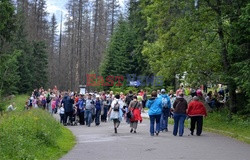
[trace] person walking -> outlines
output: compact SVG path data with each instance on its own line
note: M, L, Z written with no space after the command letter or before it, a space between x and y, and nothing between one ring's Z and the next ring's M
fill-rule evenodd
M158 137L160 130L160 121L162 110L162 103L161 98L157 97L157 92L155 91L153 91L151 95L151 98L147 101L146 106L148 109L149 107L148 115L149 113L150 121L150 135L153 136L155 132ZM155 127L155 122L156 124L156 130Z
M173 105L173 109L174 109L173 113L174 123L173 135L176 136L179 129L179 136L183 136L184 130L184 123L186 118L187 102L184 98L184 93L182 92L180 92L178 97L176 99Z
M65 111L63 106L60 106L59 110L58 114L59 112L60 118L60 123L64 123L64 121Z
M93 109L94 111L95 109L94 101L92 99L92 95L90 94L88 94L88 97L86 101L86 111L85 109L86 124L89 128L92 122Z
M96 96L95 107L96 111L95 114L96 112L95 117L95 122L96 126L99 126L100 124L100 119L101 111L102 101L100 100L100 96L98 95Z
M74 110L73 108L74 100L73 96L70 97L67 92L66 94L65 92L65 97L63 99L61 104L64 108L65 113L64 120L64 124L66 127L68 118L69 117L70 124L73 125L72 120L72 118Z
M166 93L166 90L165 89L161 89L161 94L159 98L161 98L162 104L162 110L160 122L160 130L163 132L164 131L168 132L168 118L170 115L171 102L169 97Z
M131 127L130 133L134 132L135 134L136 132L136 130L138 125L138 121L140 121L140 123L142 122L141 111L142 107L141 103L137 100L137 96L134 96L133 99L134 100L130 102L128 110L129 110L130 115L129 119L130 117L130 129Z
M84 95L80 95L80 96L76 105L78 108L79 117L80 125L85 125L85 121L84 117L85 111L86 102L83 96Z
M108 115L109 115L111 120L113 120L114 126L114 132L117 133L117 130L119 126L122 119L122 113L121 113L122 111L121 110L123 103L122 101L121 103L120 96L118 93L116 96L115 94L115 97L111 104L111 106L109 110Z
M197 126L196 135L199 136L200 136L202 132L203 120L203 116L207 116L207 112L205 107L203 103L199 101L199 99L196 95L191 102L190 102L188 106L187 113L191 120L190 124L191 128L190 127L191 135L193 135L195 127L196 124Z
M107 117L108 109L110 105L108 99L107 101L106 97L104 97L103 102L102 108L102 112L101 121L103 122L107 122Z

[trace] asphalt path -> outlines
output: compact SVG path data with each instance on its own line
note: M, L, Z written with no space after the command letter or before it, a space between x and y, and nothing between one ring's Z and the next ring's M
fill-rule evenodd
M173 126L169 126L169 132L162 132L157 136L150 136L149 131L149 120L145 119L142 123L138 125L137 134L130 133L129 125L124 122L123 121L118 129L118 134L114 134L113 123L111 122L103 123L99 126L95 126L93 122L92 127L82 126L70 126L68 127L77 138L77 143L71 151L62 158L62 160L250 160L250 145L238 141L233 139L216 134L204 132L201 136L189 136L189 129L185 129L184 136L182 137L172 135Z

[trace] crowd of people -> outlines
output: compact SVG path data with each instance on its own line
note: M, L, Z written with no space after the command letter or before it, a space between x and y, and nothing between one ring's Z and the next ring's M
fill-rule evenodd
M140 90L139 92L135 93L131 91L125 95L124 93L114 94L112 91L108 92L98 92L82 94L68 91L60 92L55 85L53 90L48 89L47 91L42 88L38 89L35 89L31 96L27 100L25 109L40 108L47 110L52 114L60 114L60 122L64 125L78 125L76 124L85 125L91 128L91 124L98 126L102 123L106 123L108 120L112 120L114 125L114 133L116 133L122 120L126 121L130 126L130 133L137 133L138 123L142 123L142 118L141 113L146 110L150 120L150 127L149 131L151 136L158 136L160 132L168 132L168 120L171 116L174 120L173 136L183 136L184 130L184 123L187 118L191 118L190 125L190 134L193 135L196 127L196 135L200 136L202 132L203 117L208 115L207 114L206 108L202 99L209 99L206 97L211 97L211 92L204 96L202 89L197 89L194 94L193 89L189 89L189 94L192 100L187 102L186 97L187 93L182 86L174 93L172 89L167 93L165 89L158 90L151 93L151 97L145 90Z

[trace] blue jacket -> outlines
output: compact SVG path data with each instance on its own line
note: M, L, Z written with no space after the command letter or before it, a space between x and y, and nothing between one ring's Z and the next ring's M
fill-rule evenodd
M167 103L168 108L171 108L171 102L169 96L166 94L162 94L158 97L161 98L159 99L166 98L168 102Z
M162 99L158 97L156 98L151 98L147 101L146 106L148 108L149 108L148 114L151 115L160 115L162 112Z
M97 110L101 110L101 106L102 104L100 100L98 100L97 102L96 100L95 106Z
M80 111L80 112L84 112L84 110L86 103L84 99L79 99L78 103L75 105L78 106L78 107Z

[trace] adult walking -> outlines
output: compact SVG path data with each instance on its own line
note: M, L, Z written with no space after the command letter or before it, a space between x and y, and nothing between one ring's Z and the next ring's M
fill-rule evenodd
M96 126L99 126L100 124L100 119L101 111L102 101L100 99L99 95L96 96L95 107L96 111L95 114L96 112L95 117L95 122Z
M165 89L161 89L161 95L158 97L161 98L162 104L162 110L160 122L160 130L163 132L164 131L168 132L168 118L170 114L171 102L169 97L166 93L166 90Z
M76 105L78 108L79 119L80 121L80 125L85 125L85 121L84 117L85 111L86 102L83 96L84 95L80 95L80 96Z
M151 98L147 101L146 106L148 109L149 107L148 115L149 113L150 121L150 135L153 136L154 136L154 133L156 133L157 137L160 131L160 121L162 110L162 103L161 98L157 97L157 92L155 91L153 91L151 95ZM155 127L155 122L156 124L156 130Z
M85 109L86 124L89 128L92 122L93 109L94 111L95 109L94 101L92 99L92 95L90 94L88 94L88 97L86 101L86 111Z
M66 127L68 118L69 117L70 124L73 125L72 120L73 113L74 109L73 108L74 100L73 96L71 97L67 94L69 93L65 93L65 96L62 101L62 105L64 108L65 113L64 120L64 124Z
M101 121L103 122L107 122L107 117L108 109L110 105L109 101L106 99L106 97L103 98L102 112Z
M200 99L196 96L192 98L194 99L189 103L187 113L190 118L191 118L190 127L191 125L190 132L191 130L191 135L193 135L195 127L196 124L197 126L196 135L199 136L200 136L202 132L203 120L203 116L207 116L207 112L205 107L203 103L198 100Z
M133 99L134 100L130 102L128 110L129 110L130 115L129 119L130 117L130 126L131 128L130 133L134 132L135 134L136 132L136 130L138 125L138 121L142 122L141 111L142 107L141 103L137 100L137 96L134 96Z
M108 115L109 115L111 120L113 120L114 126L114 132L117 133L117 130L120 124L120 122L122 119L122 115L121 110L123 103L122 101L121 103L120 96L118 93L116 96L115 94L115 97L111 104L111 106L109 110Z
M180 92L178 97L176 99L173 105L174 110L173 114L174 122L174 126L173 135L176 136L179 129L179 136L183 136L184 130L184 123L186 118L187 102L184 98L184 93L182 92Z

